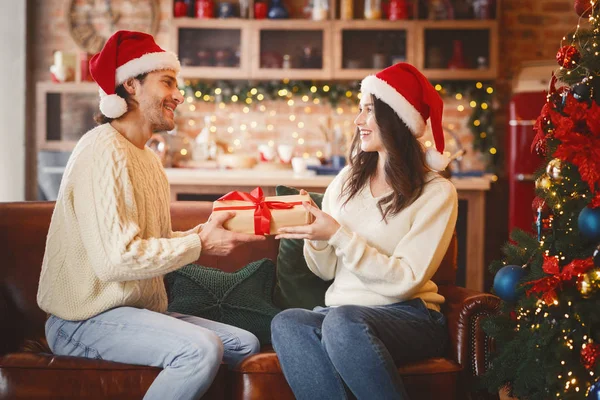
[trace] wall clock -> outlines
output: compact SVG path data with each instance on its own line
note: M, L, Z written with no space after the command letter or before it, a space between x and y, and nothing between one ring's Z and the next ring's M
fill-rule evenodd
M77 45L83 50L92 54L98 53L102 48L106 40L115 32L119 30L129 30L140 31L155 35L158 29L160 14L159 0L68 0L66 14L70 34Z

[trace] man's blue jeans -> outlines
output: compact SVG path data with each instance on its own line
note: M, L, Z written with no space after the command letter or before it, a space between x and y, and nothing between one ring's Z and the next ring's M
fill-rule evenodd
M328 400L347 399L353 394L356 398L373 400L409 399L395 365L443 355L448 337L445 316L437 311L429 310L420 298L408 301L382 306L371 307L350 305L324 308L318 307L313 311L301 309L288 309L277 315L272 322L272 341L284 374L298 400Z
M258 339L251 333L235 327L196 317L173 313L164 314L130 307L120 307L105 312L87 320L81 321L68 321L52 316L47 320L45 330L49 345L54 354L107 360L124 363L159 367L163 369L152 384L144 398L160 400L175 399L180 400L200 398L208 389L216 375L222 360L234 367L246 357L259 351L260 347Z

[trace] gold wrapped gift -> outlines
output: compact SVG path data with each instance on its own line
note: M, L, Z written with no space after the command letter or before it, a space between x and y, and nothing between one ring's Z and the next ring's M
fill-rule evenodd
M302 204L303 201L311 202L309 195L295 195L264 197L262 188L256 188L251 193L237 192L230 192L213 203L213 214L232 211L237 214L224 224L225 229L236 232L263 235L272 235L277 234L278 229L285 227L311 224L314 218L312 214L306 210Z

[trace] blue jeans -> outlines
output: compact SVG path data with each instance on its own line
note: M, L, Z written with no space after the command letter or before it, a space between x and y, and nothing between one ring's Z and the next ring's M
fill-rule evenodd
M278 356L284 375L298 400L347 399L353 395L360 399L409 399L396 366L396 365L436 356L441 356L444 352L448 336L445 315L427 308L421 299L414 299L409 301L374 307L348 305L324 308L318 307L313 311L301 309L288 309L276 315L271 324L273 346Z
M81 357L163 368L148 390L144 398L160 400L169 399L197 399L207 391L217 373L222 360L234 366L250 355L258 352L260 348L258 339L251 333L235 327L196 317L173 313L162 314L144 309L128 307L120 307L105 312L85 321L66 321L52 315L46 322L45 331L49 345L54 354Z

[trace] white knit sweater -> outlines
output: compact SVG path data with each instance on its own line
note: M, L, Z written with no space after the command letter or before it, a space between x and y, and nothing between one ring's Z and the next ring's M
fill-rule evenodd
M72 320L84 320L114 307L129 306L164 312L167 306L167 298L162 278L163 275L199 258L201 247L197 227L187 232L171 232L169 185L160 161L149 148L139 149L107 123L87 132L76 146L66 167L48 233L37 297L40 308L63 319Z
M327 241L305 241L304 252L310 270L325 281L336 278L326 293L325 302L326 306L351 305L373 306L390 304L415 298L422 298L430 308L439 310L439 305L444 302L443 296L439 295L437 285L430 280L439 266L450 243L457 217L457 193L452 183L434 173L427 174L427 183L421 196L409 206L384 222L377 206L378 199L372 196L369 183L350 201L342 208L343 200L339 198L343 182L347 178L349 170L347 166L332 182L325 192L322 209L340 222L341 228Z

